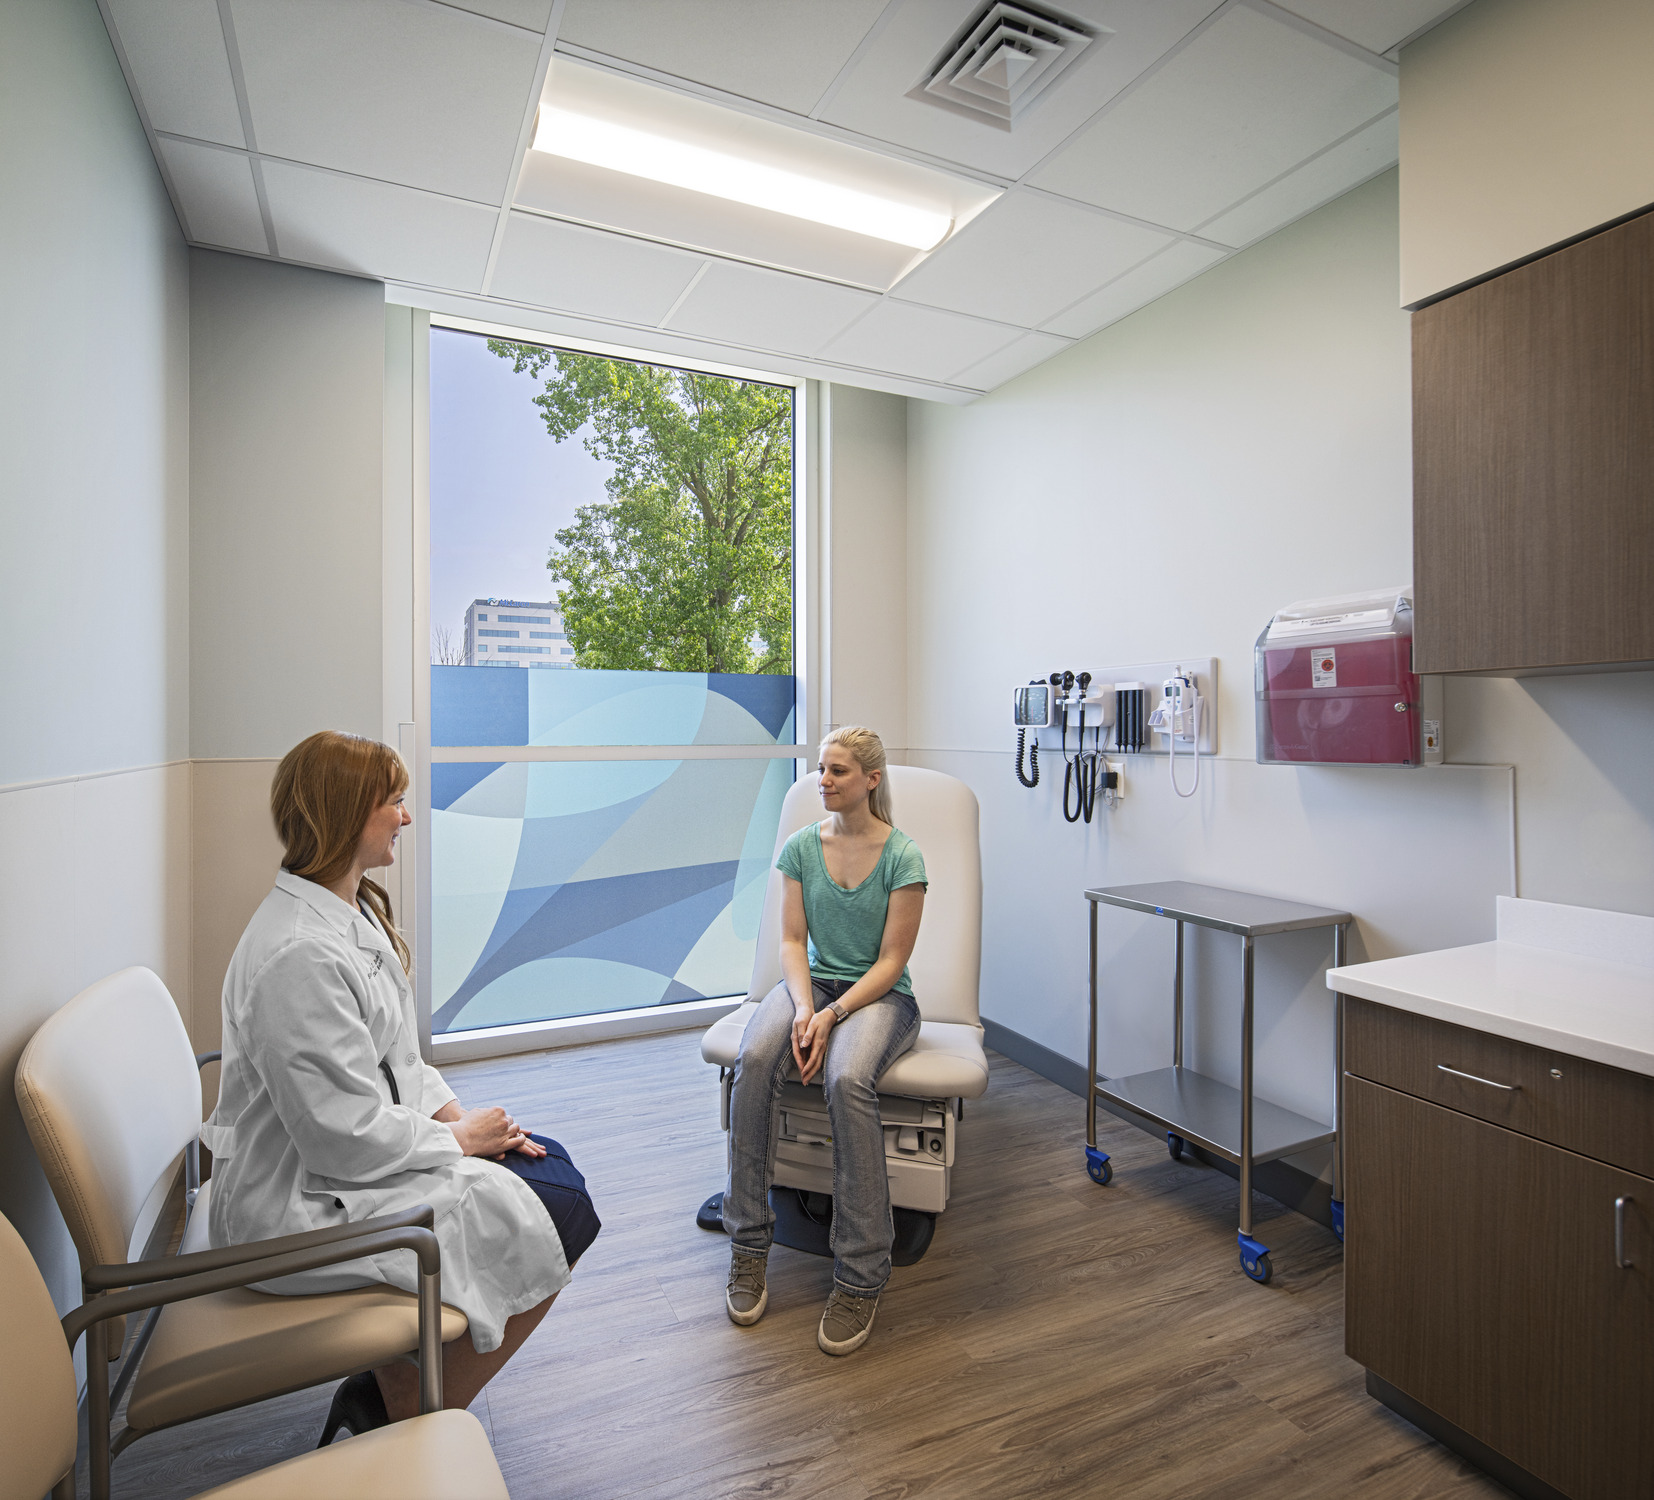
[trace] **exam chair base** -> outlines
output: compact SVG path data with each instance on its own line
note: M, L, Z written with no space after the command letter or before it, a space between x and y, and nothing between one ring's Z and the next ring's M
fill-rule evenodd
M788 1187L772 1187L769 1200L775 1216L774 1242L803 1252L831 1258L830 1236L833 1201L831 1196ZM896 1207L892 1210L895 1233L891 1255L892 1265L899 1267L915 1264L924 1256L934 1237L937 1215L929 1212ZM723 1232L721 1192L708 1197L696 1214L696 1225L704 1230Z

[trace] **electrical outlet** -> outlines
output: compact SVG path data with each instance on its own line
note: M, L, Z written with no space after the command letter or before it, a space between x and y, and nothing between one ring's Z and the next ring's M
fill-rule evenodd
M1107 772L1114 773L1116 779L1112 794L1116 800L1122 799L1125 792L1126 780L1124 772L1124 765L1123 761L1104 760L1104 768Z

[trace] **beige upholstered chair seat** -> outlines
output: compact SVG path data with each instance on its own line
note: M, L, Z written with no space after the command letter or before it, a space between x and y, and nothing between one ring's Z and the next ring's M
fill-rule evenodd
M981 1026L925 1019L914 1046L895 1061L877 1080L879 1094L920 1098L979 1098L988 1087L988 1070ZM732 1068L738 1055L742 1034L758 1004L749 1001L711 1026L703 1036L701 1050L704 1061ZM789 1077L798 1080L796 1065L789 1070Z
M147 1432L389 1362L417 1346L417 1299L401 1289L378 1286L328 1294L291 1297L239 1289L193 1299L164 1308L133 1384L125 1420L135 1433ZM203 1186L180 1252L208 1249L206 1227L211 1181ZM464 1313L444 1306L442 1339L448 1343L468 1330Z
M361 1500L510 1500L483 1426L468 1412L443 1410L343 1441L201 1493L195 1500L292 1500L296 1497Z

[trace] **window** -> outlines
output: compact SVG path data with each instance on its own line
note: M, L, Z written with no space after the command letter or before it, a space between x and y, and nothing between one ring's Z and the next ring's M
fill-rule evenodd
M430 371L430 611L434 636L489 599L496 623L536 625L527 638L557 645L497 646L493 657L462 666L433 646L428 720L431 745L428 956L421 958L434 1034L611 1012L745 993L782 798L796 775L794 488L799 412L795 386L632 362L432 326ZM714 587L708 569L734 570L735 587ZM702 508L696 487L717 486L718 507ZM501 601L538 608L537 614L500 612ZM480 670L483 666L561 668L545 672Z
M477 621L487 621L489 617L487 613L478 613L476 617Z
M478 629L477 634L481 637L516 639L520 638L521 632L514 630L486 629Z

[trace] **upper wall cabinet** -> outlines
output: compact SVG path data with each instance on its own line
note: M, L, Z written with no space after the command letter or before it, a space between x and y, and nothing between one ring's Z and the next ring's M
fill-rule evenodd
M1654 662L1654 213L1650 213L1437 302L1413 314L1415 666L1419 672L1515 672Z

